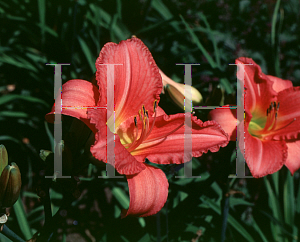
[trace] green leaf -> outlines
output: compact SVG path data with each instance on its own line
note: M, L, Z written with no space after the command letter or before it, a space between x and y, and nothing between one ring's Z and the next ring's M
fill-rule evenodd
M86 58L91 69L92 73L95 73L96 70L95 65L96 58L94 57L85 41L78 36L78 40L82 49L83 52Z
M27 240L31 239L33 235L32 234L29 224L27 220L27 218L23 205L21 198L19 196L19 198L15 204L13 206L20 229L22 232L26 240Z
M216 39L212 30L211 29L209 24L204 14L200 14L201 17L206 26L207 30L209 34L209 36L213 44L215 54L217 65L220 69L221 68L220 59L219 48L218 50Z
M10 64L17 67L26 69L31 71L38 72L38 69L29 62L23 58L19 56L9 56L5 54L2 54L0 57L0 62L1 62L5 63Z
M231 84L227 78L221 78L220 81L220 83L224 88L227 94L230 94L234 92L234 91Z
M296 209L294 189L294 180L289 171L287 169L287 174L286 179L284 185L283 197L284 199L284 211L285 223L289 225L293 228L293 237L296 238L297 238L298 234L296 225L295 224L295 213Z
M233 216L229 214L228 217L228 223L244 237L246 241L253 242L255 241L252 237L247 231ZM208 204L214 211L220 215L221 215L221 209L219 203L214 201L209 198L202 196L199 198L203 201L201 202Z
M152 2L151 4L153 8L154 9L164 18L162 19L169 20L174 19L172 14L166 6L161 0L152 0ZM175 32L179 32L180 30L179 25L178 27L178 22L173 22L169 24L177 31Z
M46 4L45 0L38 0L38 5L39 13L40 25L42 38L42 42L44 45L45 37L45 31L46 23L45 25L46 13Z
M191 35L192 39L204 56L211 66L212 68L216 68L217 66L213 59L212 58L201 43L200 41L194 32L190 27L188 24L180 14L180 17L186 28L190 35Z
M54 152L54 139L53 135L50 130L48 126L48 123L45 121L44 120L45 129L48 136L51 147L51 151Z
M148 233L144 235L138 242L141 242L152 241Z
M12 240L8 239L6 236L1 233L0 234L0 241L3 242L12 242Z
M0 135L0 140L8 140L18 143L20 143L20 141L11 136L2 135L1 137Z
M0 118L1 116L6 117L21 118L27 118L29 115L27 113L15 111L1 111L0 114Z
M253 206L254 206L254 204L244 200L244 198L240 198L230 197L230 207L233 207L238 205Z
M274 218L278 220L278 221L282 221L282 216L278 198L275 194L266 176L264 179L267 190L269 197L269 205L272 210ZM273 233L272 233L274 237L274 240L280 241L283 241L283 239L281 236L281 227L276 223L271 223L271 228ZM275 173L273 175L272 173L273 180L276 180L276 176L279 175Z
M0 105L2 105L15 100L19 99L31 102L38 103L45 105L47 107L49 106L46 102L38 98L33 97L31 96L27 96L16 94L8 94L1 97L0 98Z
M253 217L252 219L252 224L253 228L257 231L261 238L263 242L268 242L267 238L265 236L258 225L254 219Z
M117 200L124 209L128 209L129 205L129 198L122 189L118 187L115 187L112 189L112 193Z
M39 197L36 193L25 191L24 191L22 195L24 196L22 197L27 197L39 199Z

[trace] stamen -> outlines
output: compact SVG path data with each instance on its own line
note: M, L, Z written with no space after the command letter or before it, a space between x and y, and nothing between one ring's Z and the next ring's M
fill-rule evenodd
M294 118L291 122L284 126L278 129L275 130L277 131L283 129L290 125L295 121L296 121L296 118Z
M280 107L280 102L271 102L271 103L268 109L267 110L267 118L264 129L258 130L251 130L253 135L257 136L261 136L260 137L265 134L272 131L277 131L287 127L288 126L295 121L295 119L283 127L281 127L278 129L277 125L278 115L279 105Z
M142 143L147 139L153 129L157 114L156 109L157 111L157 100L155 100L153 105L154 113L154 119L153 119L151 128L149 130L149 115L148 110L146 110L144 105L143 105L141 110L139 110L139 117L142 122L142 131L140 136L138 139L138 125L136 115L134 118L134 122L136 129L136 131L134 139L132 143L123 145L127 148L127 150L130 152L134 150Z
M137 141L138 131L137 119L135 115L134 119L134 123L136 128L135 130L135 134L134 139L132 142L133 143L125 144L123 145L128 149L129 149L134 145L135 145ZM127 146L129 147L126 147Z
M134 119L135 127L137 127L137 119L135 115Z
M155 100L154 102L153 109L155 113L156 111L157 105L157 101L159 100Z
M146 141L143 143L147 143L155 141L160 139L165 138L171 134L175 132L179 129L185 124L183 123L178 126L178 127L166 134L152 139Z
M153 105L154 107L154 117L151 128L150 129L148 132L147 136L146 134L145 140L148 138L154 126L157 114L156 110L157 104L157 100L155 100Z
M145 120L143 120L143 124L141 136L140 137L135 144L131 143L133 144L128 148L128 152L130 152L137 148L143 141L144 139L146 129L145 128Z

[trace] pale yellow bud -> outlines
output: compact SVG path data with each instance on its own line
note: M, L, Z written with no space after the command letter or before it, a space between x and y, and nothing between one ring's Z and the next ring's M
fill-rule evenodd
M202 101L203 99L201 93L195 88L191 86L180 83L178 83L174 81L163 73L161 70L159 70L162 78L163 86L165 87L173 101L180 107L184 110L184 101L188 102L192 100L193 105L199 105ZM186 101L185 98L185 87L188 91L189 88L191 91L191 98L190 96L186 96Z

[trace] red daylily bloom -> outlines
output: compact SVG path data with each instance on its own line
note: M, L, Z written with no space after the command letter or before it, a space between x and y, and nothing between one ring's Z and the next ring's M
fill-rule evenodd
M95 92L95 88L91 83L81 80L71 80L62 86L62 106L79 106L100 107L88 109L87 113L79 109L63 109L62 114L70 115L84 121L92 130L96 130L95 135L95 143L90 150L94 157L101 161L107 162L107 147L110 142L114 142L115 168L120 174L126 174L128 182L130 197L129 209L121 213L123 217L128 215L143 216L149 216L158 212L165 204L168 193L168 182L164 173L159 169L144 163L146 156L152 163L163 164L180 164L193 156L198 157L209 150L215 152L228 144L228 137L217 122L213 121L203 122L192 116L192 153L184 157L184 128L185 114L178 114L169 116L158 106L160 94L162 90L162 78L150 52L140 39L134 38L118 43L107 43L102 49L96 63L96 77L99 88L99 93ZM107 121L107 109L99 108L107 105L107 66L101 64L123 64L114 66L114 110ZM113 132L115 139L110 141L107 140L107 132ZM47 115L51 116L53 112Z
M244 109L245 107L244 135L239 138L244 138L245 146L245 159L251 172L254 177L260 177L277 172L284 164L293 173L300 168L300 109L298 108L300 104L300 87L294 87L291 81L263 74L260 67L251 59L242 57L236 60L236 64L253 64L244 66L245 74L240 70L237 74L238 78L244 74L245 96ZM236 110L224 109L217 109L210 112L210 117L220 123L222 127L230 136L232 141L236 141L236 127L237 123L236 114Z

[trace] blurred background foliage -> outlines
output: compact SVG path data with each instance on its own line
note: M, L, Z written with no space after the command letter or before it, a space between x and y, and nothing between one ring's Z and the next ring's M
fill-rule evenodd
M63 83L70 79L80 79L91 80L96 69L94 63L103 45L109 41L118 42L136 35L148 46L157 64L165 73L176 81L183 82L183 68L175 63L201 63L193 68L193 86L201 92L206 105L236 104L236 68L230 65L237 57L244 56L252 58L259 64L265 73L293 81L295 86L300 86L300 22L299 11L300 5L298 0L240 0L204 0L127 0L97 1L77 0L53 1L39 0L0 0L0 141L7 147L10 162L15 161L21 169L23 184L21 198L10 212L8 226L26 239L30 239L35 232L41 230L44 219L43 206L36 192L44 175L39 154L40 149L51 150L53 145L53 126L45 122L44 115L49 112L54 101L54 68L45 63L71 63L62 69ZM170 181L169 197L165 207L154 217L120 219L120 209L128 207L129 201L126 179L98 179L97 176L103 174L105 167L89 165L77 173L81 180L78 187L82 195L67 208L60 211L61 219L50 241L243 241L298 241L299 231L300 197L299 172L292 177L285 167L275 174L259 179L228 179L228 174L235 173L235 142L215 153L208 153L199 158L193 158L193 175L201 178L180 179L174 176L183 175L182 166L161 166ZM62 203L64 188L57 181L51 188L52 214L56 213ZM183 112L165 95L161 96L161 105L168 114ZM207 112L197 110L195 115L206 121ZM0 240L8 241L0 234Z

